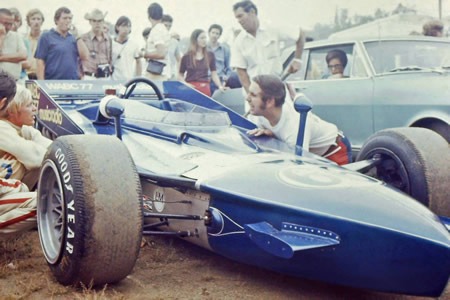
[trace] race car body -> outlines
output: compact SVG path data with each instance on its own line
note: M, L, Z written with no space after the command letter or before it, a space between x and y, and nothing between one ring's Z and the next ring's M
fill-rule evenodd
M376 179L352 170L351 166L344 168L307 152L297 155L281 142L271 139L250 139L245 132L255 126L241 116L178 82L152 83L142 79L128 85L123 95L117 96L118 83L30 81L28 85L38 103L38 124L43 133L55 140L44 161L39 187L38 221L42 246L48 263L58 280L64 284L93 281L96 285L118 281L132 271L139 250L140 234L168 234L178 236L230 259L292 275L353 287L416 295L439 296L446 287L450 274L450 248L449 219L438 216L416 200ZM151 84L142 88L137 82ZM112 95L104 97L107 89Z

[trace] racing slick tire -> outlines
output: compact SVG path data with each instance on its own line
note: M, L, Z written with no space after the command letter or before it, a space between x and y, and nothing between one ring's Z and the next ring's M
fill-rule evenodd
M439 215L450 216L450 204L449 200L450 188L448 184L450 180L450 151L449 144L436 132L423 128L394 128L380 131L372 135L363 145L357 157L357 161L368 159L378 154L381 158L381 163L371 170L367 174L401 190L430 208L434 212Z
M71 135L57 138L51 145L44 158L39 179L37 213L40 242L48 264L57 281L64 285L82 285L86 287L97 286L120 281L132 271L139 253L142 234L143 218L140 180L133 161L125 145L114 136L96 135Z

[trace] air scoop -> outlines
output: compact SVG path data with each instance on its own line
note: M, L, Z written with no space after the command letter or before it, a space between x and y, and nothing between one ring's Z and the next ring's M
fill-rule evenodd
M283 222L281 230L278 230L268 223L266 222L259 222L261 223L248 224L244 225L245 233L249 238L253 242L259 247L269 253L278 257L289 259L292 258L295 252L309 249L333 246L340 243L340 238L336 233L323 229L306 226Z
M120 123L121 125L120 118L123 113L125 109L119 98L113 95L107 95L101 99L99 106L99 113L97 117L97 121L103 121L100 119L107 119L114 118L115 128L116 132L116 136L120 139L122 138L122 133Z

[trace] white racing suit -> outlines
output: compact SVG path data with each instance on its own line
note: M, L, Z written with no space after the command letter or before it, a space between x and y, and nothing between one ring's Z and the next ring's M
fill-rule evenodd
M0 240L5 239L29 229L36 227L36 192L30 192L29 190L34 188L37 182L39 172L39 168L48 147L52 141L42 136L39 131L29 126L18 127L5 120L0 120Z

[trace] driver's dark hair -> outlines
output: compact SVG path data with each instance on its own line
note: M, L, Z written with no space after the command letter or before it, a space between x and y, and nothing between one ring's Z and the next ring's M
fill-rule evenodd
M4 98L6 98L7 103L4 107L0 108L0 112L4 111L8 105L6 105L10 102L11 102L14 97L16 93L16 82L15 80L10 74L3 70L0 70L0 100Z
M346 53L342 50L338 49L335 49L328 52L325 59L326 59L327 65L333 59L339 59L339 60L342 64L344 69L346 66L348 61Z
M243 1L241 1L234 4L233 7L233 11L235 11L241 8L247 13L249 13L251 9L254 9L256 16L258 13L257 8L255 4L251 1L247 0Z
M55 25L56 23L60 18L63 13L67 14L71 14L71 12L69 8L65 7L61 7L59 8L55 11L54 18Z
M286 91L285 86L282 80L277 76L269 74L261 75L254 76L252 80L259 85L262 92L261 97L264 102L273 97L275 101L275 106L280 107L284 104L286 95Z
M163 10L162 6L158 3L155 2L155 3L150 4L147 11L148 15L148 17L154 20L162 20L163 14Z

